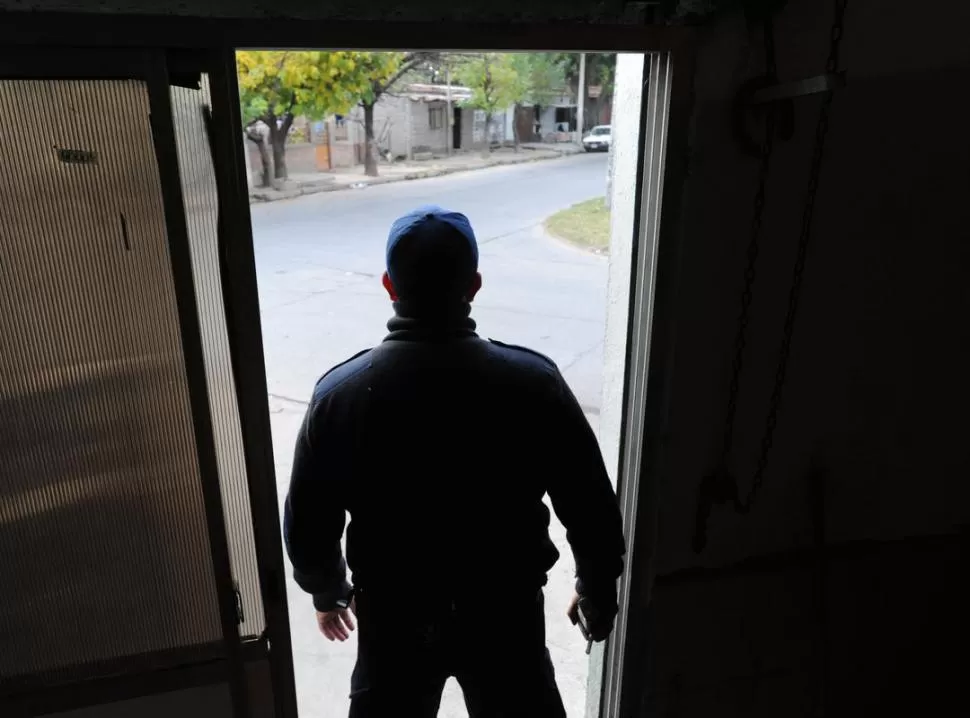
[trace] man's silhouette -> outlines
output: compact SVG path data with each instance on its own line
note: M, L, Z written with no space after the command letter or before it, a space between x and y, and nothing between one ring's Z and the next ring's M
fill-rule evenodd
M333 368L318 381L298 438L284 520L286 543L297 583L312 595L321 632L330 640L346 640L359 620L358 658L352 678L350 717L422 718L436 715L445 679L456 676L472 718L566 716L546 648L542 586L559 555L548 534L550 514L542 498L547 495L564 526L576 561L577 595L567 610L574 623L580 595L592 621L588 628L596 641L610 633L616 612L616 580L623 568L624 541L618 505L594 436L579 405L552 360L530 350L478 338L469 306L481 286L476 239L466 216L436 207L422 207L396 220L390 230L383 281L395 308L385 341ZM347 511L349 515L346 564L340 546ZM347 564L353 571L354 588L347 580Z

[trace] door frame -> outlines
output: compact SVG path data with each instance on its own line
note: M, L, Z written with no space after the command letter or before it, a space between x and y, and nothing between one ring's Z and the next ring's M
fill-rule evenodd
M218 140L215 147L220 204L227 240L224 249L225 295L244 438L267 629L262 644L273 665L279 718L296 717L285 583L263 357L247 183L236 86L234 51L248 47L398 49L404 36L410 49L440 49L445 37L451 50L528 50L604 52L666 53L673 67L666 130L666 165L656 207L660 209L659 233L652 241L654 279L639 268L638 253L646 251L644 208L644 129L648 119L647 91L642 104L636 216L641 218L634 229L631 307L637 296L652 301L646 342L631 310L628 321L621 454L626 457L631 441L639 447L632 461L624 461L618 479L618 494L637 512L627 527L631 559L621 586L621 625L626 625L626 636L647 636L646 616L653 576L652 558L656 521L656 486L660 477L675 337L675 312L680 258L681 206L686 175L689 122L692 108L694 33L690 28L641 25L394 23L371 23L297 19L223 19L168 16L38 13L6 13L0 28L0 45L43 48L42 58L29 70L34 77L64 76L65 68L77 68L77 48L101 58L91 66L109 77L130 73L147 51L125 52L134 48L161 47L199 52L209 68ZM649 658L638 641L625 641L621 656L614 636L607 644L610 660L603 670L616 700L603 701L600 712L605 718L633 717L642 698L642 680ZM196 350L195 382L193 406L209 422L197 321L193 313L188 346ZM179 246L180 288L187 278L194 306L184 218L173 217L169 228ZM175 159L166 159L167 204L180 209L181 196ZM148 69L155 85L166 80L164 50L148 51ZM22 48L0 56L0 69L27 68ZM643 381L646 399L641 408L630 407L635 381ZM227 550L219 559L223 600L229 563ZM168 107L167 94L156 89L152 107ZM117 59L124 55L136 64L119 69ZM164 133L174 157L174 137L169 126ZM207 453L214 473L214 449L209 435ZM229 658L236 672L242 665L241 653ZM227 645L239 644L234 622ZM640 356L628 355L637 340ZM640 435L629 434L633 426L642 427ZM213 516L221 516L221 505L213 507ZM218 504L218 482L212 482ZM631 367L643 375L631 377Z

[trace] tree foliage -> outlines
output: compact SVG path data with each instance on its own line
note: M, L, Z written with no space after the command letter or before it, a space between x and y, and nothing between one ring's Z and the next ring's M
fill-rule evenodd
M510 54L500 53L485 53L480 55L468 57L458 69L458 81L471 90L471 97L464 103L468 106L485 111L487 115L492 115L509 107L518 100L522 91L522 84Z
M599 85L603 86L603 95L607 96L612 92L616 61L616 53L586 53L586 86ZM578 87L579 67L579 53L556 53L555 61L561 69L567 82L575 93Z
M294 118L299 115L315 121L333 113L346 113L370 88L370 69L357 55L370 53L307 51L241 51L236 56L243 121L247 129L247 137L259 145L264 164L264 182L268 179L264 138L255 126L259 122L265 123L273 153L274 175L278 178L286 178L285 142Z
M561 95L566 88L566 77L560 55L553 53L516 53L511 56L511 61L519 77L520 91L518 99L518 103L544 105Z
M461 104L465 106L481 110L485 113L486 122L483 152L487 154L489 148L491 120L494 115L517 103L523 90L522 81L516 70L510 54L502 53L485 53L467 57L458 69L458 81L471 91L471 96Z
M329 113L346 113L369 88L368 68L358 56L378 54L369 53L306 51L243 51L236 54L244 123L249 124L253 121L299 115L318 120Z

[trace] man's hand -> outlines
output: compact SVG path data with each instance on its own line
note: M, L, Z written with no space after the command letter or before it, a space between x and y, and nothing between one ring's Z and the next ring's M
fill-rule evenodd
M356 612L355 602L353 600L348 608L338 608L331 611L317 611L316 615L319 628L322 634L330 641L346 641L349 637L351 632L355 630L354 616Z
M589 639L595 642L599 642L605 640L613 630L613 618L607 621L601 619L599 612L595 610L595 607L589 605L589 599L581 596L575 592L567 608L566 614L574 626L579 622L579 609L580 601L584 602L584 611L586 618L589 623L587 627L589 631Z
M575 591L568 605L566 613L567 616L573 625L577 625L578 621L578 608L580 597Z

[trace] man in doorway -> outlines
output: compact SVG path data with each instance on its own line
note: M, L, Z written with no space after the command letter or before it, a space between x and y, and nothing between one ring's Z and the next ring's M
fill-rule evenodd
M389 233L383 282L395 309L385 341L328 371L317 384L297 440L292 477L283 515L286 544L298 585L313 595L320 631L330 640L346 640L359 621L358 657L351 683L351 718L436 717L445 680L454 675L460 684L471 717L563 718L565 713L546 646L542 587L559 554L548 535L550 513L542 498L547 495L564 526L576 563L576 594L566 612L575 624L580 606L590 640L604 640L612 629L617 608L616 581L623 568L624 542L620 512L595 437L576 399L552 360L530 350L479 338L469 311L481 284L475 235L465 215L427 205L396 220ZM350 515L345 560L340 545L347 511ZM353 572L354 587L347 579L347 564Z

